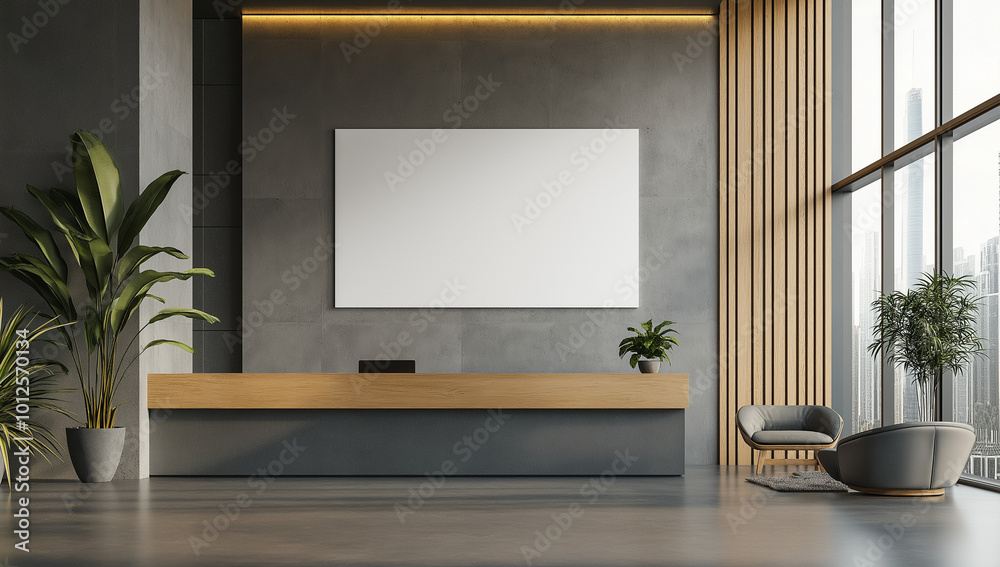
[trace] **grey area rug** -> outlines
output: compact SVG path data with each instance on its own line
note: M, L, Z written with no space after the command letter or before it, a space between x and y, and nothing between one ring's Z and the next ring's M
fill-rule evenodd
M835 480L825 472L819 471L795 471L791 477L747 477L746 481L782 492L848 492L848 487L844 484Z

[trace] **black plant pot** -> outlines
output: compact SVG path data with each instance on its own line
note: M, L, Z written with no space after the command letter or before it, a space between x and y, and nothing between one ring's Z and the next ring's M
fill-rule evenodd
M95 428L75 427L66 429L68 451L76 473L81 482L108 482L113 479L118 468L123 450L126 431L124 427L104 428Z

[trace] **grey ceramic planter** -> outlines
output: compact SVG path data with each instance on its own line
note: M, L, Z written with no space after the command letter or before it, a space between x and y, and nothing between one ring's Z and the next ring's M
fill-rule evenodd
M108 482L113 479L119 465L123 450L126 431L124 427L104 428L92 428L76 427L66 429L68 451L78 478L83 482Z
M638 360L638 367L641 373L658 373L659 371L661 360Z

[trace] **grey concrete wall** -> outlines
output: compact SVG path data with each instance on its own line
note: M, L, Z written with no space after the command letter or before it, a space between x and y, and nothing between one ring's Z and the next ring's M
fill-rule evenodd
M258 143L243 154L243 370L247 372L351 372L360 360L383 356L416 359L419 372L629 372L616 347L628 327L650 318L676 320L680 343L665 370L691 374L691 407L686 413L688 464L717 463L718 123L718 51L713 18L575 19L433 19L249 19L244 21L243 133ZM461 120L461 128L594 128L611 121L640 130L640 308L628 310L520 309L407 310L403 309L332 309L332 261L324 246L333 232L332 131L337 128L444 128L456 126L452 107L473 93L481 78L492 77L500 86ZM357 277L406 277L387 270ZM397 337L405 331L413 341L401 341Z
M0 166L7 180L0 190L0 200L40 216L43 212L24 191L25 182L41 187L75 188L72 173L67 171L69 135L79 127L99 134L117 160L127 198L132 200L154 176L173 168L191 170L190 47L191 5L183 0L164 2L109 0L52 4L48 13L37 1L17 0L0 3L0 29L7 40L0 48L0 104L6 110L0 114ZM127 428L128 436L117 478L138 478L148 474L148 453L143 441L145 390L139 372L190 369L176 355L145 359L126 373L115 400L122 402L116 423ZM190 223L178 222L177 212L191 193L190 180L181 182L163 209L167 217L156 218L140 240L190 248ZM9 309L19 304L42 305L24 285L0 273L0 295ZM34 478L76 478L68 459L64 462L34 459L31 473ZM0 253L31 249L24 237L4 220L0 225ZM64 429L77 423L52 414L40 413L31 417L48 426L64 444ZM65 407L82 419L84 415L82 400L77 392L65 395ZM173 304L190 305L190 293L179 287L167 291ZM73 374L60 379L66 387L78 388L78 378ZM39 354L54 355L58 352L37 345ZM82 276L77 282L82 298Z
M241 372L242 352L240 342L226 339L234 337L242 307L241 283L242 275L242 175L231 165L242 166L238 150L242 137L242 51L241 22L236 11L221 11L221 18L210 0L200 0L195 4L194 37L194 74L195 136L193 212L195 243L193 258L196 265L210 267L216 274L215 278L193 281L195 306L220 318L220 322L212 325L196 322L194 329L195 353L194 368L196 372Z
M193 246L192 169L193 136L192 129L192 5L190 0L141 0L140 5L139 34L140 84L148 88L139 110L139 187L144 188L165 172L177 169L188 173L177 180L163 203L141 232L137 243L150 246L171 246L190 254ZM160 346L144 352L139 359L139 388L135 403L121 408L138 419L139 427L137 431L139 479L149 476L148 412L146 406L146 377L148 373L188 373L192 371L192 355L176 347ZM140 334L139 346L157 339L172 339L191 345L193 322L186 318L173 318L147 326ZM154 291L172 307L192 307L192 284L191 280L159 284ZM143 268L165 271L183 271L192 267L192 261L162 255L144 264ZM147 301L141 305L138 317L145 322L163 307L161 303Z
M69 163L69 135L78 128L99 132L121 169L123 187L138 187L139 170L139 117L133 92L139 83L139 7L131 0L99 0L61 4L54 14L46 13L35 0L6 0L0 4L0 29L5 40L0 46L0 158L3 183L0 187L0 204L17 206L40 218L44 212L25 191L24 184L73 190L74 178L63 166ZM0 293L8 310L19 304L44 306L26 286L4 274L0 274ZM66 462L33 459L31 472L34 478L76 478L66 455ZM0 253L34 250L21 233L3 218L0 222ZM64 445L64 429L77 423L50 413L36 413L32 418L49 427ZM124 379L119 399L134 406L139 393L138 368L133 368ZM132 443L134 450L125 454L118 476L135 478L138 474L138 444ZM78 416L84 416L82 400L78 393L66 394L64 407ZM138 427L138 412L124 412L118 422L135 431ZM77 376L69 374L60 380L67 387L78 388ZM53 347L36 346L38 354L57 354ZM11 41L11 34L24 39ZM71 259L68 249L62 252Z

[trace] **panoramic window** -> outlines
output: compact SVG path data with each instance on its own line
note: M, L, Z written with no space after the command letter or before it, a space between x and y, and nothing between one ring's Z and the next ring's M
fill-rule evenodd
M851 270L850 279L850 344L840 358L850 363L850 422L853 433L883 425L918 420L917 394L912 377L897 368L885 376L881 360L874 359L868 349L874 340L871 305L879 293L911 289L925 273L938 270L972 279L979 299L978 331L985 349L962 373L943 375L937 418L968 423L976 429L977 443L964 472L984 480L1000 481L1000 102L1000 36L995 27L1000 18L1000 3L993 0L855 0L839 5L850 54L843 52L840 68L851 86L838 96L849 97L850 116L842 117L851 130L839 139L849 170L842 180L834 179L834 190L850 193L850 207L843 222L850 225L849 261L839 269ZM930 135L919 148L906 146L924 135Z

